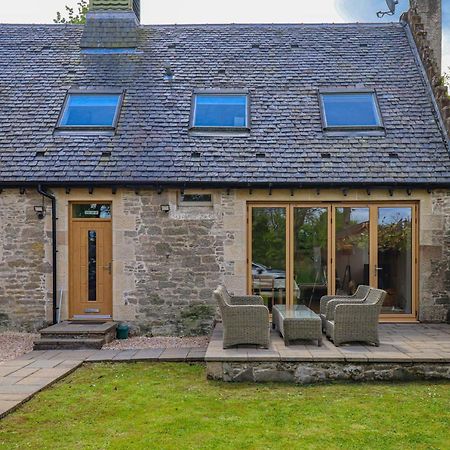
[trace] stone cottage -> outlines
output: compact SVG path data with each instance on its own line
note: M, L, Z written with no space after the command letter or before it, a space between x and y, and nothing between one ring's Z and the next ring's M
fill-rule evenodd
M450 126L450 101L440 81L440 1L427 0L414 5L399 23L311 25L140 25L140 0L92 0L85 25L0 25L0 324L1 328L35 330L61 319L124 321L138 332L159 335L199 334L209 331L216 313L211 291L221 282L236 293L260 293L269 305L304 303L315 309L322 294L352 293L360 283L380 287L388 292L380 321L450 321L450 160L448 142ZM438 18L429 32L431 14Z

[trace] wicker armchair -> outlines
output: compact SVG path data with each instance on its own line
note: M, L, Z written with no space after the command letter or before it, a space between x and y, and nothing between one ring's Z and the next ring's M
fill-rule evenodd
M337 346L347 342L363 342L372 343L379 347L378 326L379 317L386 294L385 290L375 289L371 288L369 293L364 302L348 302L343 303L338 300L332 300L327 303L327 310L326 333L328 338Z
M231 296L224 286L219 286L214 292L214 296L218 303L221 313L223 325L223 348L228 348L236 345L245 344L259 345L265 348L269 347L270 332L269 321L269 312L268 307L264 306L262 297L258 296Z
M370 287L365 285L359 285L356 291L353 295L326 295L321 297L320 302L320 315L322 322L322 328L325 332L326 328L326 311L328 302L332 300L338 300L342 302L350 301L353 302L364 301L366 298L370 290Z

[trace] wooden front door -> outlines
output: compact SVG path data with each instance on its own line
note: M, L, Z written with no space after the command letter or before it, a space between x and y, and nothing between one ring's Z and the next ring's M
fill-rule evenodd
M106 203L94 203L79 203L71 205L69 256L70 273L69 278L69 290L70 318L75 319L84 319L97 318L106 319L112 317L112 238L111 205Z

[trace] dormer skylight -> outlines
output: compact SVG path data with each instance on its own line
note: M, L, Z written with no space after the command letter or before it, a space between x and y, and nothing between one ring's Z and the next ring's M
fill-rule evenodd
M335 130L339 131L346 130L381 130L383 127L381 116L375 92L371 90L338 89L340 90L324 90L320 92L320 98L323 122L323 126L325 130Z
M116 128L123 96L122 92L75 92L73 91L68 93L63 106L63 109L58 122L57 128L64 130L113 130Z

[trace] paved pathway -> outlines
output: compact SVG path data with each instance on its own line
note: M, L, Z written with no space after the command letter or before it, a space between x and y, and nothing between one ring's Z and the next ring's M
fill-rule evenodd
M159 361L203 361L207 349L197 348L161 348L159 349L127 350L61 350L34 351L21 356L16 359L0 363L0 419L34 396L35 394L66 376L77 368L84 362Z
M322 347L318 347L316 343L300 343L286 347L282 339L277 332L272 330L270 348L264 349L247 346L239 348L222 349L222 325L218 324L214 330L205 357L206 362L211 361L310 361L325 362L329 361L340 362L411 362L450 363L450 324L404 324L380 324L379 330L381 343L379 347L355 344L336 347L329 341L324 339Z
M134 350L61 350L34 351L13 360L0 363L0 419L40 391L66 376L85 362L162 361L271 361L275 360L293 361L404 362L429 362L450 363L450 325L440 324L380 324L381 344L379 348L362 345L351 345L336 347L326 340L321 348L316 345L303 343L286 347L283 341L277 333L272 332L270 348L266 350L248 347L223 350L222 345L222 328L220 323L214 330L208 349L198 348L169 348Z

